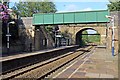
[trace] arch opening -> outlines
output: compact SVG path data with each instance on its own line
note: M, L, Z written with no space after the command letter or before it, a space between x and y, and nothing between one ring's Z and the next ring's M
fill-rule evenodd
M79 45L81 47L87 45L96 45L100 44L100 35L97 30L90 28L85 28L83 29L78 32L77 31L76 38L76 45Z

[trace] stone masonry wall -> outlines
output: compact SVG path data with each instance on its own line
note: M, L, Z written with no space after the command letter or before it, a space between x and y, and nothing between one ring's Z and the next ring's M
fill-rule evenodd
M61 32L65 32L66 30L70 35L71 33L72 43L73 44L77 43L76 42L76 34L80 31L85 29L88 30L86 29L91 29L95 30L100 34L101 38L100 37L101 41L100 39L100 44L105 45L106 43L106 26L104 25L105 26L101 25L97 26L99 25L96 25L92 24L94 25L88 24L87 23L87 27L85 23L85 25L81 24L80 25L70 26L65 25L61 26L59 26Z
M19 25L19 37L20 35L23 39L22 38L23 41L22 42L24 43L25 51L30 51L30 49L31 47L33 51L34 47L34 26L32 26L32 17L22 17L21 19L21 23Z
M0 20L0 53L3 53L2 52L2 20ZM0 55L1 57L1 54Z
M118 13L118 34L119 46L119 54L120 52L120 10Z
M34 18L30 17L22 17L21 20L22 18L22 23L24 24L19 25L19 35L23 37L24 39L23 38L23 42L25 45L25 51L30 51L30 47L32 46L32 50L38 51L39 50L45 49L48 48L46 49L54 47L53 46L50 42L50 35L48 38L48 34L45 30L45 28L43 28L40 26L32 26L32 19Z

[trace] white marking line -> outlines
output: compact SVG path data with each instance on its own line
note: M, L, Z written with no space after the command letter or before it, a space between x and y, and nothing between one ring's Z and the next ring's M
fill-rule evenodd
M57 78L58 76L64 72L69 68L74 65L74 64L78 62L78 60L74 62L74 63L67 67L55 76L52 78ZM80 58L86 57L84 56L89 55L87 54L83 56Z
M73 73L67 78L70 78L77 72L80 67L82 67L85 62L89 59L92 54L88 57L87 57L83 60L85 60ZM89 55L92 51L88 53Z
M75 62L63 70L55 76L52 78L57 78L58 76L64 72L69 68L74 65L77 61L75 61Z

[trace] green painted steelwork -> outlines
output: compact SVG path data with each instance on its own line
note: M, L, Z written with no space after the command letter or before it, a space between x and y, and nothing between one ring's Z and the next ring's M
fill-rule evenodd
M55 14L54 15L54 24L59 24L64 23L63 18L63 14L59 13Z
M109 11L107 10L98 10L96 11L88 11L74 12L59 13L49 13L35 14L33 16L33 25L47 25L62 24L74 24L89 23L105 23L109 21L109 20L104 16L109 15Z

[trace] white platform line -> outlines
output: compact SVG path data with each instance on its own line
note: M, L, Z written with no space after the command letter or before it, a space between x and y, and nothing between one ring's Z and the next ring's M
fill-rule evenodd
M74 64L78 62L79 61L75 61L75 62L71 64L71 65L67 67L59 73L52 78L57 78L58 76L64 72L69 68L74 65ZM89 54L87 54L81 57L82 58L83 58L87 55Z
M90 56L85 58L83 63L71 74L68 78L71 78L78 70L78 68L79 70L81 66L82 67L85 62L92 56L92 55L93 54L89 55ZM89 54L92 52L92 51L88 53Z
M55 76L52 78L57 78L58 76L64 72L69 68L74 65L77 61L75 61L75 62L71 64L71 65L67 67Z

